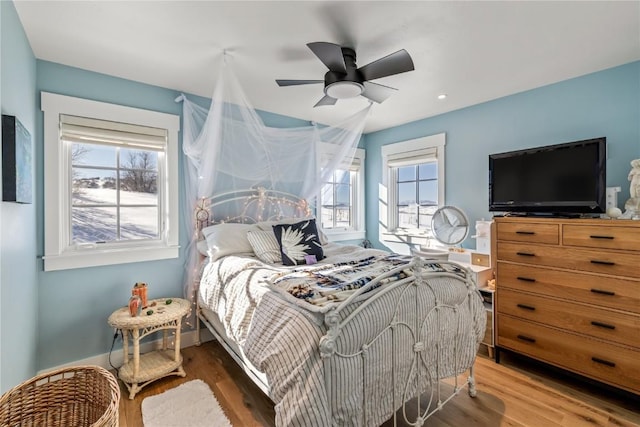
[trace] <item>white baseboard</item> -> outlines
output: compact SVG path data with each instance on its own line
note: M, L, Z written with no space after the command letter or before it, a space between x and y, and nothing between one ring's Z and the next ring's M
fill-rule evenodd
M112 365L119 368L123 363L123 353L120 348L111 352L111 365L109 360L109 353L105 353L65 364L48 368L38 371L38 375L59 369L73 366L90 365L95 365L100 366L108 370L112 370ZM196 344L196 332L193 330L181 332L181 348L189 347ZM140 344L140 354L161 348L162 342L161 338L154 341L147 342ZM202 327L200 335L201 342L207 342L215 339L208 329ZM174 342L170 336L170 343ZM131 345L128 347L131 349Z

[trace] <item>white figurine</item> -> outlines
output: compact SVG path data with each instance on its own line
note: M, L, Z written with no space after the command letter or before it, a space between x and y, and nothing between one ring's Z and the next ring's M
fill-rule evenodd
M632 168L629 173L628 178L630 182L630 197L625 204L625 211L621 218L632 219L640 219L640 159L636 159L631 161Z
M631 161L632 168L628 175L628 179L631 183L630 184L630 193L631 197L636 199L640 198L640 159L636 159Z

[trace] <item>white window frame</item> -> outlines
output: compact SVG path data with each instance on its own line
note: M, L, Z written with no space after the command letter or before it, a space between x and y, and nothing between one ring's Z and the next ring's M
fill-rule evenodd
M354 171L356 172L355 177L351 182L351 217L352 227L344 228L322 229L329 240L333 242L351 240L361 240L365 238L366 234L365 225L364 204L365 150L357 148L354 153L353 161L351 164L339 165L339 169ZM322 205L321 190L318 195L318 210L319 224L322 225L321 213ZM332 144L322 143L321 150L323 154L331 155L331 148Z
M438 208L445 205L445 156L446 134L442 133L434 135L381 146L382 162L382 187L387 191L381 191L380 196L382 203L379 211L380 217L380 241L426 245L431 239L431 233L423 229L412 229L398 228L397 198L398 199L395 167L420 164L435 158L438 169Z
M147 110L45 92L41 92L41 109L44 113L44 196L45 218L44 224L45 238L44 271L49 271L175 258L179 256L178 162L178 134L180 127L179 116ZM71 166L68 160L67 151L60 139L60 115L69 115L163 129L167 129L167 146L165 152L165 165L158 165L165 168L164 182L158 183L158 201L162 216L159 240L139 242L122 242L115 245L89 244L73 245L70 237L71 217L71 203L69 191L71 184Z

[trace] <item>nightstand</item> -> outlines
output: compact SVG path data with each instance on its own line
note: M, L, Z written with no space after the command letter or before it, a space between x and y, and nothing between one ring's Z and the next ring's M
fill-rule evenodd
M141 316L131 317L127 307L120 308L112 313L108 320L110 326L122 330L123 340L123 364L118 371L118 376L125 384L130 392L129 399L133 399L136 393L145 386L155 380L171 375L187 376L182 367L182 357L180 351L180 339L182 318L186 315L189 310L190 305L188 301L178 298L148 300L148 308L143 310ZM162 348L140 355L140 340L146 336L159 330L163 330ZM170 330L175 332L175 343L172 349L168 347L168 337ZM131 340L133 349L129 356L129 340ZM147 315L148 310L153 310L153 314ZM155 301L155 306L151 306Z

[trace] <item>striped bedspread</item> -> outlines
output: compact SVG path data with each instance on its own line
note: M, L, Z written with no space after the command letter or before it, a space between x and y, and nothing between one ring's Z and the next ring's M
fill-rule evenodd
M204 269L199 292L200 303L218 313L228 336L235 340L251 363L267 375L270 387L270 396L275 403L276 426L348 426L362 425L364 412L367 425L379 425L392 415L394 402L388 401L392 384L376 384L381 370L389 369L398 360L392 360L388 348L410 338L399 333L393 340L384 333L363 357L338 358L329 365L321 357L318 344L326 332L323 310L326 304L313 304L293 296L290 289L300 285L299 279L310 274L333 271L331 277L336 278L348 269L339 267L353 263L364 266L372 260L379 261L390 256L386 252L352 246L330 245L325 248L326 259L317 265L304 268L267 265L254 258L229 256L208 264ZM471 365L484 331L486 319L481 299L477 293L472 295L463 283L451 277L434 279L434 285L423 293L416 295L400 288L388 298L381 298L353 319L339 339L338 348L342 354L358 353L362 342L368 342L396 315L398 322L415 323L415 319L403 318L404 314L398 307L405 303L424 307L428 320L420 331L427 349L422 360L427 365L440 360L437 370L429 373L432 378L422 378L427 382L461 373ZM452 356L444 346L437 347L436 343L452 334L449 330L455 324L468 324L455 333L457 354ZM437 301L444 301L456 308L437 315L433 309ZM353 312L360 303L355 303L341 314L342 319ZM325 389L327 376L332 379L331 393ZM398 366L401 375L411 375L407 367ZM372 395L362 396L362 383L371 391ZM388 258L385 269L401 260ZM405 384L396 384L396 388L401 394ZM337 282L332 282L328 288L341 288ZM416 356L412 351L406 355L407 361ZM367 275L364 270L359 270L359 278ZM356 280L357 274L343 278Z

